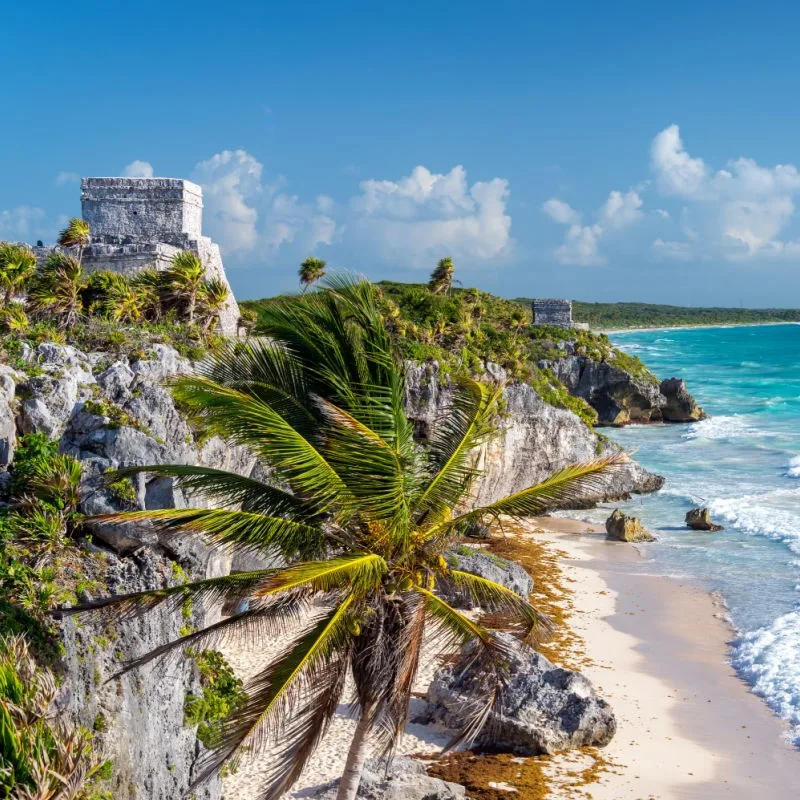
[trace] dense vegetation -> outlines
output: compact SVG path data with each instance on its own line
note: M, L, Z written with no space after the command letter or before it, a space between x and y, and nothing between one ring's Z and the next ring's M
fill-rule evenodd
M689 307L631 302L609 303L593 303L573 301L573 317L575 321L588 323L593 330L614 330L632 328L651 328L702 325L726 325L800 321L800 309L763 309L704 307ZM528 308L532 301L527 298L517 298L517 302Z
M27 434L18 441L12 475L0 514L0 796L19 798L59 797L60 775L72 785L74 800L98 800L111 797L101 786L110 778L111 764L102 764L93 756L93 732L71 725L55 713L51 706L57 683L51 668L56 668L61 651L51 610L63 602L73 602L85 593L98 590L105 567L103 556L82 551L74 541L83 520L78 511L79 463L67 455L57 453L57 443L40 434Z
M0 344L7 359L14 357L22 342L34 345L46 341L72 344L87 351L102 350L130 355L155 342L169 343L189 358L201 358L207 350L220 344L220 338L215 334L220 311L229 294L227 286L220 280L206 278L204 268L197 254L181 250L174 257L170 268L160 271L150 268L130 277L107 269L86 273L82 266L82 255L89 236L88 225L75 218L61 234L59 246L39 265L33 251L23 245L0 241Z
M452 287L452 261L443 258L434 271L430 284L408 284L386 281L377 284L379 303L396 346L406 359L423 362L437 360L446 374L457 376L475 376L483 372L485 361L495 362L504 368L512 378L530 383L545 401L556 407L572 410L587 424L592 425L598 420L595 410L581 398L573 397L552 372L538 362L562 358L569 352L613 364L648 382L658 382L641 361L616 349L605 335L588 331L568 330L550 326L533 326L530 308L473 288L465 289ZM266 313L273 304L286 302L285 296L242 304L255 314ZM302 303L304 298L298 297L295 302Z

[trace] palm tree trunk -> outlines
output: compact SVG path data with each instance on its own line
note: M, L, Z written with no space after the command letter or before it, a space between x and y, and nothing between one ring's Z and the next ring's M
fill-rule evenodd
M187 311L188 323L190 327L194 324L194 320L196 300L196 292L191 292L188 299L188 307Z
M363 767L366 759L368 747L368 736L372 723L372 714L363 709L360 717L351 743L343 773L335 800L355 800L360 783Z

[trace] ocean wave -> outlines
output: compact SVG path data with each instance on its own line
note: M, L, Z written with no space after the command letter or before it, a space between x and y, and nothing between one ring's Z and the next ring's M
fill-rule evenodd
M732 663L742 677L751 684L755 693L763 698L772 709L792 726L794 741L800 743L800 611L795 610L779 617L769 626L744 634L733 648Z
M790 458L790 460L787 466L787 471L786 476L794 478L800 478L800 455Z
M708 505L712 518L717 518L742 531L789 543L797 550L800 545L800 518L796 512L800 502L800 489L779 489L758 494L744 494L731 498L715 498Z
M741 415L721 415L708 418L692 424L682 435L682 439L689 440L703 439L708 440L719 440L761 436L769 434L754 427Z

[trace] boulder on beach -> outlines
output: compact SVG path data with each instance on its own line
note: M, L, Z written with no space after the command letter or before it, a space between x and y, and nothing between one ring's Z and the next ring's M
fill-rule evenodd
M466 791L463 786L428 776L422 762L406 757L398 757L387 763L380 759L369 759L364 767L357 795L358 800L463 800ZM339 782L338 780L323 787L313 796L319 800L335 800Z
M607 539L633 543L656 541L655 537L646 529L638 518L626 515L618 509L615 509L613 513L608 517L605 524L607 535Z
M580 673L556 666L543 656L508 633L498 633L498 637L509 647L508 679L499 711L491 711L485 725L475 741L476 746L525 755L549 754L585 746L605 746L616 732L616 720L609 705L598 696L589 680ZM470 710L474 710L476 702L482 704L486 691L482 681L469 667L473 654L472 646L466 646L458 663L446 665L436 673L427 693L430 719L454 730L461 729Z
M713 522L710 517L710 513L707 507L691 509L685 516L685 522L688 527L694 530L715 532L724 530L723 526Z
M525 598L533 591L533 580L523 567L513 562L477 548L462 545L446 553L446 560L451 568L476 575L499 584ZM453 607L461 609L470 609L476 606L471 595L458 587L455 583L449 582L440 586L440 595Z

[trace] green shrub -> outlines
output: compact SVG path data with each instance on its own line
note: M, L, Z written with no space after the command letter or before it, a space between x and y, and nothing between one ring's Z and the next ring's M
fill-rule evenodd
M216 747L222 730L222 722L232 713L240 707L246 698L241 680L236 677L232 669L220 652L211 650L193 653L200 674L203 691L201 695L187 694L184 707L185 723L189 725L197 725L197 738L209 749Z

